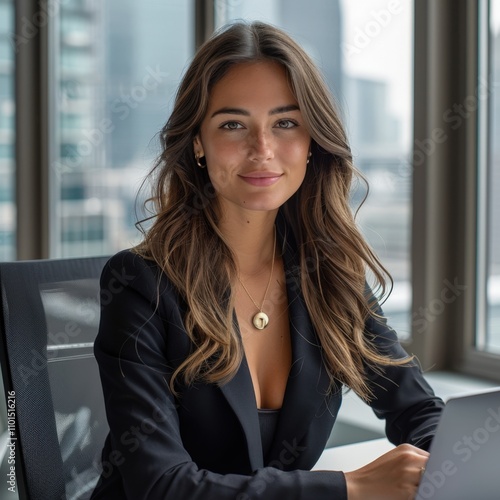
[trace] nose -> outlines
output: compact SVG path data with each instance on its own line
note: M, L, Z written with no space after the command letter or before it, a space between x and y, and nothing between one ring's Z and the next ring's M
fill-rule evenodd
M266 131L262 130L256 130L251 136L250 140L249 155L251 161L267 161L273 158L274 156L273 142L272 139Z

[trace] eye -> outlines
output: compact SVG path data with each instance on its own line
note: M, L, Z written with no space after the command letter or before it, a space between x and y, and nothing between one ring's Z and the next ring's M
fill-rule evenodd
M296 127L297 126L298 126L297 122L294 121L289 119L284 119L279 121L278 121L276 125L277 128L287 129Z
M236 130L242 128L243 128L241 124L237 122L233 121L229 121L231 122L227 122L221 125L220 129L232 130Z

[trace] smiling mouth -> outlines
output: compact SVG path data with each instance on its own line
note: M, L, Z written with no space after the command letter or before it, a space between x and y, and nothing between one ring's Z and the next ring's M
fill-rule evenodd
M278 182L283 174L279 173L269 172L256 172L238 176L245 182L251 185L259 187L263 187L270 186Z
M269 172L255 172L253 173L246 174L244 175L240 175L240 177L251 179L258 179L273 178L277 178L281 176L282 175L281 173Z

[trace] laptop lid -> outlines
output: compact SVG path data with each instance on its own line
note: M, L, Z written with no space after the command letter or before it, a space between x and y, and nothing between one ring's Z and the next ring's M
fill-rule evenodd
M497 388L486 392L460 397L450 398L444 409L430 451L430 456L416 496L416 500L500 500L500 389Z

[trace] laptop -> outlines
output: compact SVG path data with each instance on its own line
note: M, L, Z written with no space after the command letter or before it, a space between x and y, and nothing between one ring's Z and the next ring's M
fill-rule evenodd
M430 456L418 489L416 500L500 500L500 389L497 388L477 394L451 398L446 404L430 449Z

